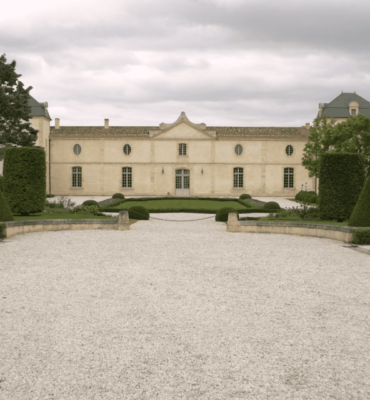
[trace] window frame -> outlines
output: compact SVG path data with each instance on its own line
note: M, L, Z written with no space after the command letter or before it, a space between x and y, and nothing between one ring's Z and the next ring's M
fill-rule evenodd
M285 151L285 152L287 156L292 156L294 152L294 148L293 146L289 144L289 145L286 146ZM290 154L288 154L288 150L289 146L292 150Z
M286 189L294 189L294 167L284 167L283 172L283 188Z
M184 156L188 155L186 153L187 148L186 143L179 143L179 151L178 155L180 156Z
M236 145L234 150L236 155L238 156L242 155L243 151L244 150L242 145L240 144L238 144ZM237 149L239 146L241 150L240 154L238 154Z
M127 167L122 167L122 188L127 189L132 188L132 167L125 166ZM126 185L126 186L124 185L125 183Z
M73 166L72 169L72 188L82 188L82 167L78 166Z
M244 186L244 168L242 167L234 167L233 170L233 188L236 189L242 189Z
M73 152L76 156L77 155L81 154L82 148L80 144L76 143L73 147ZM79 149L79 152L76 152L75 149ZM77 146L79 147L76 147Z
M127 156L129 156L131 154L132 150L131 145L127 143L123 146L123 153ZM127 154L125 151L126 146L128 146L129 151Z

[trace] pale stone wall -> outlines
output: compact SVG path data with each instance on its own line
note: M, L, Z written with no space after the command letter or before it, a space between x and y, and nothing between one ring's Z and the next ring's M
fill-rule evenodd
M307 181L307 190L314 190L314 180L308 177L308 172L301 164L306 138L302 137L285 138L227 137L216 138L214 132L205 130L201 131L183 123L148 137L93 137L79 136L72 137L51 135L51 192L56 195L98 195L107 196L119 192L128 195L176 195L175 181L177 169L190 169L190 196L238 196L243 193L248 193L254 196L294 196ZM72 188L72 166L82 166L82 188ZM286 167L294 168L294 189L284 189L284 171ZM126 166L132 167L132 188L122 188L122 169ZM244 188L234 188L234 167L244 168ZM179 156L179 143L185 143L187 148L185 156ZM125 155L123 151L124 144L131 145L131 154ZM80 144L81 150L79 156L73 153L74 144ZM288 156L285 150L287 145L292 145L294 150L292 155ZM241 155L235 154L235 147L239 144L244 148Z

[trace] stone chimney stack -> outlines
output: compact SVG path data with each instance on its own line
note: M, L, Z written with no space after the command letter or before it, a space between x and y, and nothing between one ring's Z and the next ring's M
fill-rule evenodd
M105 127L104 125L105 129L107 129L109 128L109 119L105 119L104 122L105 120Z
M60 127L60 119L59 118L55 118L55 129L59 129Z
M308 131L310 128L310 123L306 123L305 126Z

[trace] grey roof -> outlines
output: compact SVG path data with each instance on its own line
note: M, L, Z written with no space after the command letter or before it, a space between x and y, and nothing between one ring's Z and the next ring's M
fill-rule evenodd
M326 116L328 118L349 118L350 116L349 106L350 102L354 101L358 102L359 106L359 114L364 115L370 117L370 102L355 93L342 93L329 103L324 103L323 116ZM321 117L319 111L317 118Z
M28 102L28 104L31 108L31 112L30 115L31 117L38 116L43 116L51 120L50 116L48 112L47 106L45 106L45 103L40 103L35 100L31 95Z
M88 137L93 136L148 136L150 131L162 132L158 127L142 126L125 126L119 127L111 126L107 129L102 126L96 127L86 127L79 126L75 127L71 126L65 126L58 129L54 127L50 127L50 135L71 136L84 136ZM235 136L254 137L308 137L310 133L305 127L207 127L206 131L209 130L216 131L216 137L231 137Z

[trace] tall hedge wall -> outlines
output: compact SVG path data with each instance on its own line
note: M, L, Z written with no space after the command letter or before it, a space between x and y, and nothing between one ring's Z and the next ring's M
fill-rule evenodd
M13 147L5 149L3 171L3 192L9 206L13 214L27 215L31 213L36 213L44 210L46 195L46 164L45 149L37 147Z
M319 183L320 203L319 214L321 219L330 220L345 220L349 219L358 199L364 184L365 176L364 168L359 154L347 153L327 153L321 157L320 168L320 179Z

